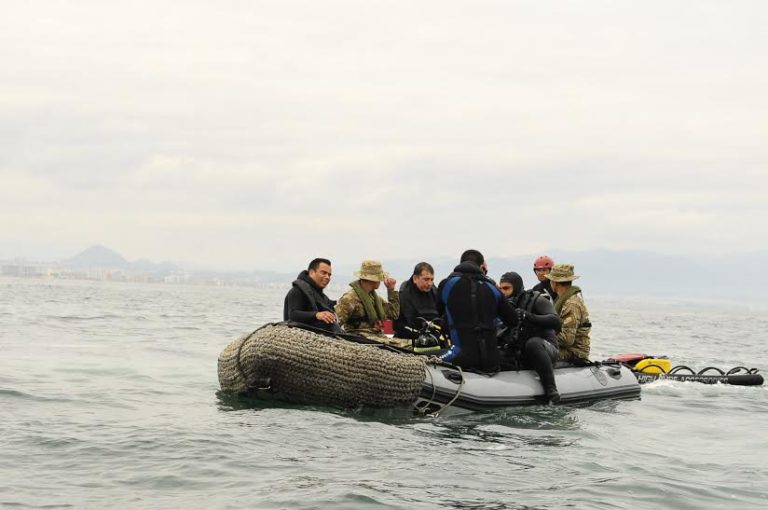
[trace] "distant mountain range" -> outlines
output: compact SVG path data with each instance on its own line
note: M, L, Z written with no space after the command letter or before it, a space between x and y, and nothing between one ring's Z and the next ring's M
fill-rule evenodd
M218 279L251 283L279 283L292 281L295 275L267 270L263 271L241 271L225 272L210 270L190 270L171 262L165 261L156 263L146 259L141 259L130 262L117 252L101 245L94 245L67 259L60 262L64 265L76 268L93 268L128 271L150 274L155 277L160 278L176 273L188 273L199 279Z
M94 245L68 259L61 262L68 266L79 268L92 268L115 269L130 271L144 272L153 274L160 273L170 273L176 271L180 271L181 267L170 262L165 262L155 263L146 259L142 259L132 262L127 261L124 257L115 251L100 245Z
M126 259L116 252L110 249L100 245L94 245L68 259L64 260L63 263L75 267L85 267L126 268L131 264Z
M720 257L703 254L694 258L640 251L595 250L576 252L552 250L547 253L557 261L575 264L577 274L583 276L578 282L586 292L598 294L645 295L688 297L692 299L731 299L743 297L748 301L768 301L765 297L758 295L758 290L768 284L768 272L759 269L768 266L768 252L760 252L737 257ZM73 267L83 267L127 270L148 273L158 276L184 271L179 265L169 262L156 263L145 259L130 262L118 253L104 246L95 245L62 262ZM267 283L290 283L304 267L298 267L290 271L268 269L249 271L223 272L199 270L187 271L201 278L219 278L235 281ZM458 262L458 257L433 257L383 260L384 269L401 281L410 276L414 265L422 260L430 262L435 268L438 281L448 275ZM537 283L531 267L536 254L509 257L488 259L489 275L496 279L506 271L517 271L522 275L528 288ZM359 268L359 262L334 262L334 274L332 288L342 290L353 277L353 272Z

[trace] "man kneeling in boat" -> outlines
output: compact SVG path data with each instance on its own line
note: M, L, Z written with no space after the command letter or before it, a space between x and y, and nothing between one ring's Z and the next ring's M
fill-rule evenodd
M378 339L385 339L382 330L383 321L396 319L399 315L400 309L399 292L395 290L396 280L383 271L381 262L373 260L366 260L362 262L360 271L354 273L358 279L350 283L351 289L339 298L335 310L341 325L346 332L360 334ZM383 301L376 291L380 286L382 281L387 289L388 301Z
M588 309L585 304L579 287L571 283L580 276L574 274L574 266L569 264L556 264L546 276L550 281L552 288L558 296L554 303L555 310L559 315L563 326L558 334L559 353L560 359L577 362L588 360L590 349L590 336L591 326Z
M331 264L330 260L322 258L315 258L309 264L308 269L301 272L293 283L291 290L287 294L284 301L284 320L297 322L328 331L333 332L341 332L336 316L333 310L336 303L324 294L324 289L330 282L332 274Z
M538 374L544 390L547 401L557 403L560 399L555 380L553 364L558 359L558 346L556 333L561 327L561 321L547 295L534 290L525 290L522 277L517 272L507 272L500 277L499 288L509 303L515 308L519 323L518 327L506 329L500 338L502 351L502 370L508 367L515 368L520 361L525 368L533 368Z
M515 311L503 297L493 281L486 276L487 268L482 253L476 250L467 250L462 254L459 265L454 268L454 272L441 282L438 288L439 310L444 317L443 325L449 327L449 334L452 346L438 356L443 360L467 368L489 373L497 372L500 367L500 354L497 346L496 329L496 320L498 316L510 327L517 327L518 321Z

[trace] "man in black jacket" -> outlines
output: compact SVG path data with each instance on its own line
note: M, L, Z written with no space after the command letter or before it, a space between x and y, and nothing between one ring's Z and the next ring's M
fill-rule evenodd
M554 266L554 260L548 256L545 255L535 258L533 270L539 282L531 289L539 292L546 297L548 297L552 303L556 300L557 296L550 284L550 281L547 276Z
M517 272L507 272L500 277L499 288L507 300L515 309L519 322L517 328L509 328L502 336L502 368L506 365L515 366L519 360L524 366L532 368L538 373L548 401L554 403L560 400L554 376L553 365L558 356L558 343L556 333L561 329L561 321L552 304L547 296L535 290L525 291L522 277Z
M406 328L418 329L421 325L418 319L422 318L430 321L440 316L437 309L437 290L434 285L434 269L428 262L421 262L415 266L411 279L404 281L400 288L400 315L394 322L395 337L404 338L414 338L418 336Z
M331 262L327 259L321 258L315 258L310 263L307 270L301 272L293 283L291 290L286 295L284 303L284 320L297 322L332 332L341 332L334 311L335 301L330 300L323 292L324 288L329 284L332 274Z
M454 268L454 272L441 282L438 288L439 310L444 317L443 328L448 328L452 346L440 354L439 358L465 368L491 373L499 370L500 358L496 335L496 322L497 316L510 327L516 327L518 322L517 316L513 308L503 297L493 281L485 275L488 271L483 256L478 250L467 250L462 254L460 264Z

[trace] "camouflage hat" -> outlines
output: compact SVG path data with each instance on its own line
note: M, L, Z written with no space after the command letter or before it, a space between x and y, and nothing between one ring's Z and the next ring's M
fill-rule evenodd
M361 269L353 274L358 278L362 280L374 281L376 282L383 281L390 276L383 270L381 261L371 260L364 260L361 264Z
M555 264L549 274L545 275L549 280L557 282L568 282L580 278L580 276L574 274L574 265L570 264Z

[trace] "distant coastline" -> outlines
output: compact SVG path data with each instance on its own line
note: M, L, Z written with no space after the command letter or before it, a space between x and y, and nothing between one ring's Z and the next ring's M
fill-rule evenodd
M145 259L132 262L128 261L115 251L100 245L95 245L67 259L59 261L37 261L21 258L0 261L0 275L4 276L36 279L106 281L150 283L216 285L250 285L260 286L292 281L288 275L267 271L239 271L227 272L187 269L178 264L170 262L156 263Z
M733 260L749 260L749 268L768 267L768 252L735 257L700 257L696 259L650 252L597 250L575 252L549 251L556 261L575 264L585 295L653 296L690 299L694 301L739 300L747 302L764 302L768 300L755 290L768 283L768 272L754 271L745 274L743 266L734 266ZM143 260L129 261L117 252L104 246L95 245L69 258L58 261L43 261L20 258L0 260L0 276L37 279L103 281L228 286L286 287L304 267L222 271L189 268L180 263ZM441 256L409 259L384 260L384 268L400 281L409 277L414 264L425 259L434 265L438 281L450 273L457 262L453 257ZM523 277L528 288L536 283L530 268L533 258L532 254L510 257L488 257L491 278L508 271L518 271ZM331 288L345 289L359 261L334 261L334 274Z

